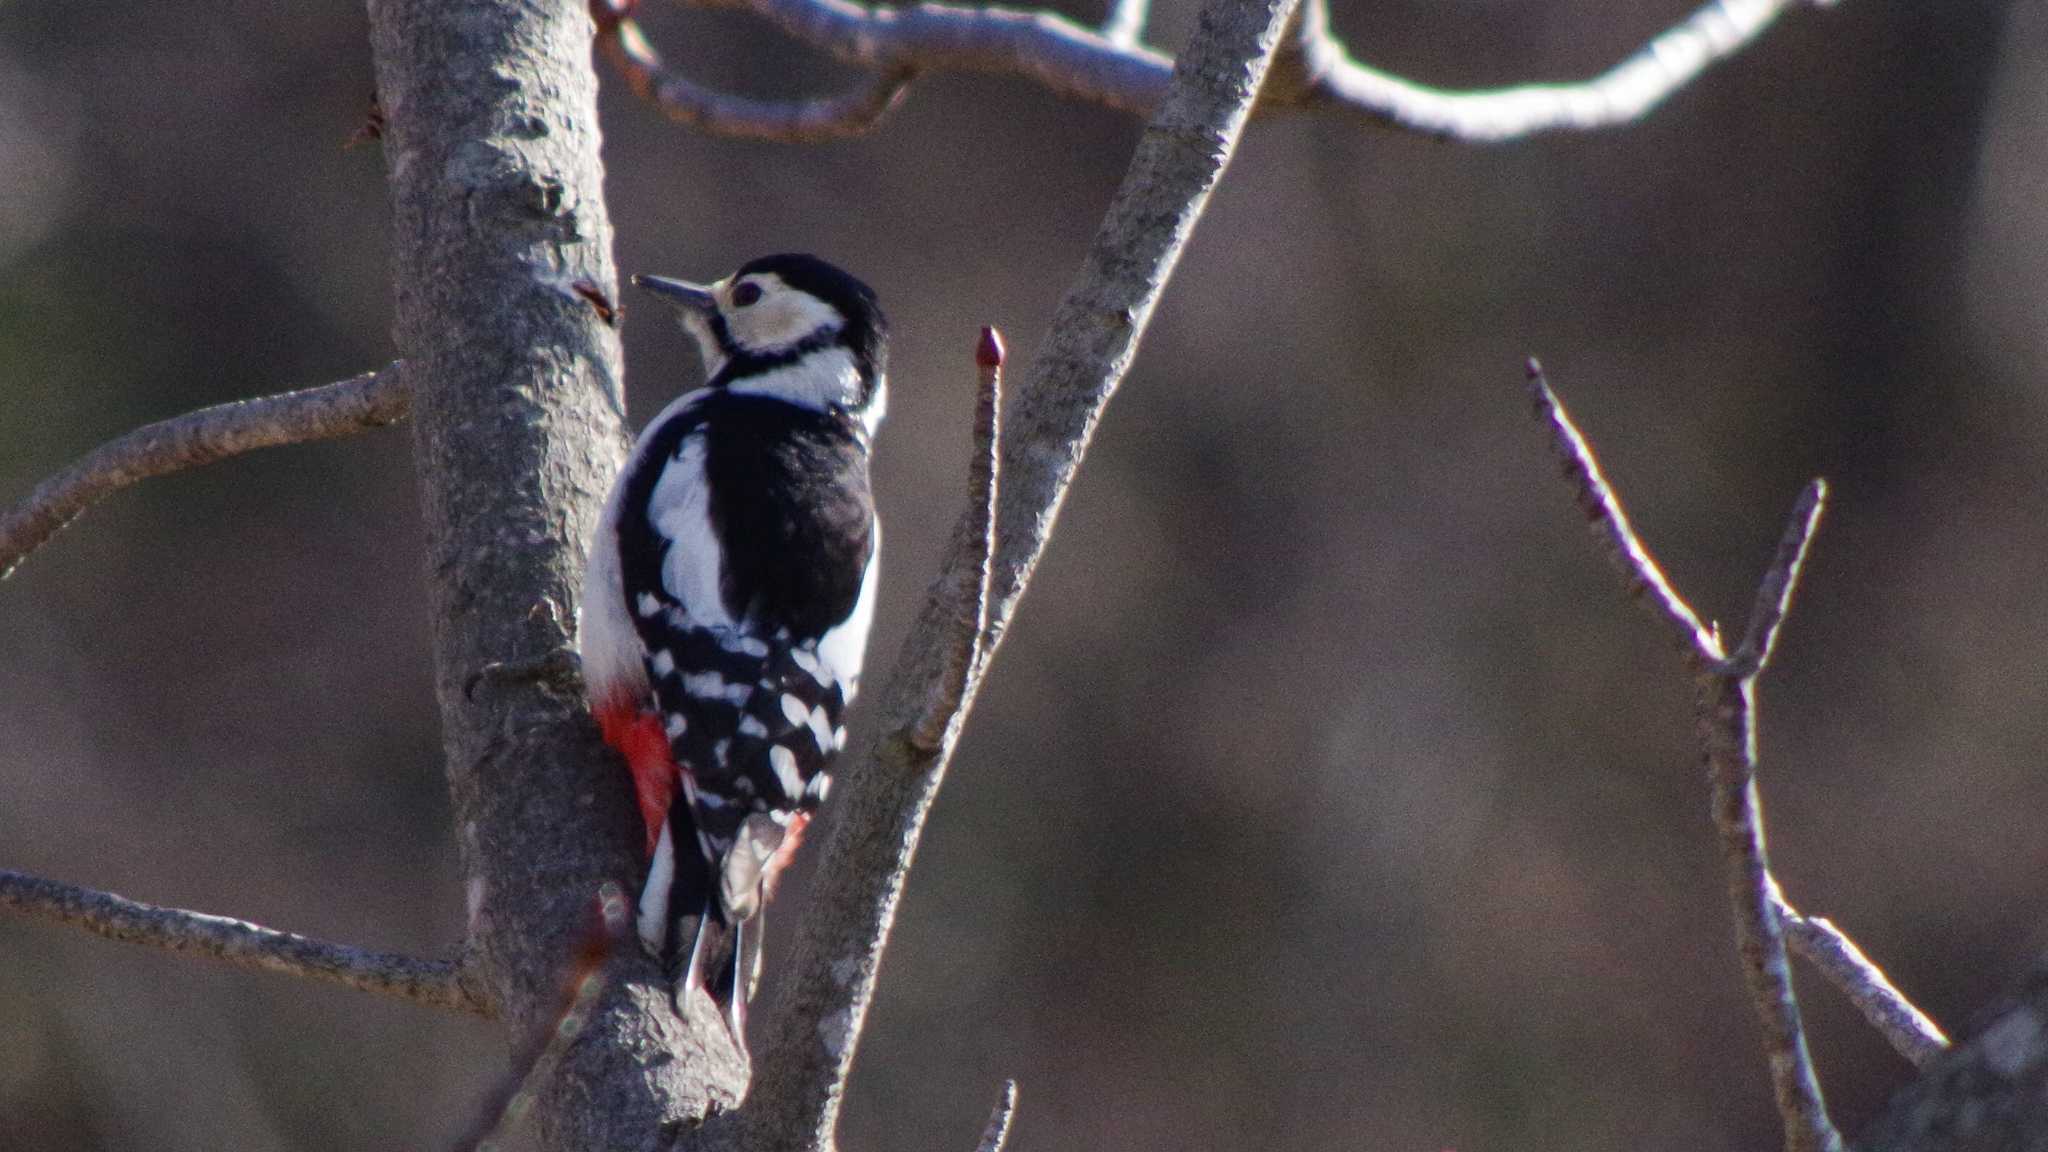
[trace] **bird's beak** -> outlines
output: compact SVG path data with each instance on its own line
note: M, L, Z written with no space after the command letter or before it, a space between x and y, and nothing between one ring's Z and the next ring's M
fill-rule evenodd
M701 313L709 314L715 311L717 306L716 298L708 286L660 276L635 274L632 278L632 284L636 287L667 298L674 305Z

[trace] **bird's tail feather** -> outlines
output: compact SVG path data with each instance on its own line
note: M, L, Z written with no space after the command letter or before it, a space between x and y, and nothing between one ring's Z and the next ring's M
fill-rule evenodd
M689 1017L695 989L704 989L726 1022L738 1047L744 1052L746 1007L758 979L761 931L759 917L731 923L720 902L716 880L698 847L696 833L687 804L672 804L641 894L638 928L644 944L660 960L673 985L677 1012Z

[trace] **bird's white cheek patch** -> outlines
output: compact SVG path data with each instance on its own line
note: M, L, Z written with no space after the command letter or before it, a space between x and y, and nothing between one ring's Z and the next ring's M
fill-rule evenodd
M752 350L770 351L794 344L822 330L839 326L843 321L836 309L808 293L791 290L781 284L779 277L762 277L765 293L759 303L743 308L727 308L725 317L728 330L741 345Z

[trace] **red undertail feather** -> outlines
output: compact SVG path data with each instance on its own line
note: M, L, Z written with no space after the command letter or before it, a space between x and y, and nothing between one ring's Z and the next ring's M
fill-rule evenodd
M605 741L627 760L646 834L645 854L652 860L678 785L679 771L672 758L670 744L658 715L635 701L605 702L593 710Z

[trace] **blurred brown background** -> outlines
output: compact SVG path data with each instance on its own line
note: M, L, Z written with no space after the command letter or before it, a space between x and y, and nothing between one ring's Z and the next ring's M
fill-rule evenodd
M851 1150L968 1147L1003 1076L1023 1083L1017 1149L1762 1150L1778 1141L1754 1025L1738 979L1679 658L1620 595L1525 409L1520 359L1542 354L1675 578L1703 613L1738 620L1800 483L1824 473L1837 494L1764 702L1765 789L1779 870L1795 902L1838 918L1943 1024L1958 1027L2044 946L2048 657L2048 13L2040 3L1853 1L1800 13L1635 128L1484 150L1427 142L1334 116L1259 122L1212 206L1077 488L1063 529L978 710L912 881L844 1121ZM358 943L438 954L457 940L459 909L431 696L415 503L405 431L259 456L144 486L90 514L0 590L0 865ZM366 33L357 5L88 0L0 11L0 499L133 424L215 401L336 379L389 359L385 195L376 147L343 150L371 95ZM896 321L894 406L878 469L891 550L874 660L891 659L962 499L975 325L996 322L1028 353L1107 202L1140 125L1011 79L929 79L875 138L818 148L717 141L666 124L607 76L604 126L621 267L707 277L772 249L818 250L874 282ZM444 1145L504 1057L488 1024L0 920L0 1148L347 1149ZM1690 10L1685 0L1339 0L1336 25L1368 61L1438 85L1475 85L1590 75ZM655 7L650 30L702 79L758 95L834 90L847 76L741 17ZM1910 1070L1802 967L1820 1068L1840 1121L1853 1132ZM626 339L636 422L697 376L683 338L643 305ZM1161 0L1158 37L1177 45L1195 0Z

